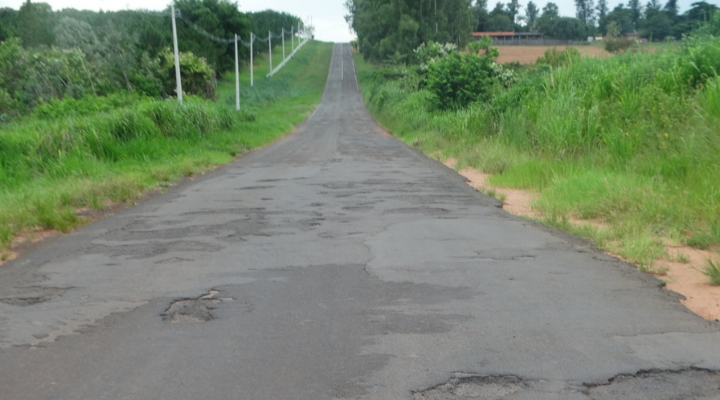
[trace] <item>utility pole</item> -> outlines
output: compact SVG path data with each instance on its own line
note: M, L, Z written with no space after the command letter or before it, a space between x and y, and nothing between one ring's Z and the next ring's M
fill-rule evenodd
M291 26L291 54L293 50L294 52L294 26Z
M254 85L254 71L253 52L253 44L255 37L253 33L251 31L250 38L250 86L253 87Z
M240 95L239 76L239 72L238 49L238 36L239 35L235 34L235 64L236 86L236 110L240 111Z
M273 71L272 62L272 34L269 30L268 36L269 50L269 62L270 68L269 75L272 76L272 69Z
M171 7L172 19L172 26L174 46L175 67L176 75L176 85L177 97L180 104L183 100L182 91L181 76L180 72L178 44L177 35L175 15L175 9L173 4Z
M284 28L283 26L281 35L282 39L282 46L283 62L286 58L285 51L285 45L284 32Z

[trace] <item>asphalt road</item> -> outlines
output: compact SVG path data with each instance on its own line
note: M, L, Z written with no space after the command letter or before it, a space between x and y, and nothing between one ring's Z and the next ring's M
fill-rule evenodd
M691 314L654 278L596 250L584 241L504 213L497 202L469 188L460 176L381 131L363 106L348 45L336 45L324 97L316 111L295 133L228 166L55 241L0 268L0 400L41 399L216 399L283 400L369 399L720 399L720 326Z

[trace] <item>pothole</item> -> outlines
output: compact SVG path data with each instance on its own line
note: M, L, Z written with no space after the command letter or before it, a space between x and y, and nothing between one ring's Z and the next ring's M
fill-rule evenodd
M210 290L208 293L197 298L191 299L182 299L174 301L162 315L163 321L169 323L200 323L209 321L213 319L212 311L216 305L226 300L215 298L220 292L217 290Z
M619 375L604 383L598 384L586 384L590 399L597 400L629 398L636 399L668 400L675 399L717 399L720 392L720 371L715 371L694 368L676 371L654 370L639 372L635 374Z
M478 399L487 400L498 400L521 390L526 386L522 379L511 375L506 376L478 376L458 377L452 378L445 383L439 385L428 389L412 393L414 400L474 400Z
M0 298L0 303L1 303L13 306L30 306L48 301L56 297L63 295L69 288L37 287L27 287L23 288L17 288L14 290L22 293L17 295Z
M28 306L44 302L49 300L54 296L44 295L37 297L26 297L4 298L0 299L0 303L2 303L14 306Z

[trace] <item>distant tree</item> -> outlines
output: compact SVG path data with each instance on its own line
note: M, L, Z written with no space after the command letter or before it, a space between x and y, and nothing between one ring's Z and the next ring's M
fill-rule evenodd
M490 16L487 26L487 31L506 31L504 32L514 31L515 25L508 15L504 13L499 14L494 14Z
M640 22L642 15L642 6L639 0L629 0L628 6L632 13L632 23L635 30L640 26Z
M653 12L650 17L645 20L643 29L642 30L642 36L653 40L654 41L660 41L664 40L668 37L673 35L673 22L669 12L657 12Z
M526 7L525 19L527 27L531 32L535 28L536 22L539 16L539 10L536 4L531 0L530 0Z
M486 28L490 16L487 7L487 0L477 0L475 4L472 8L473 15L474 19L474 25L473 29L476 31L485 31L489 30Z
M605 18L600 21L599 32L604 35L608 33L608 24L613 23L617 26L618 32L617 36L624 35L635 31L635 27L632 18L633 14L631 10L625 7L621 2L619 5L614 8L611 12L607 14Z
M559 17L559 9L557 5L552 2L548 2L543 8L543 12L537 20L536 25L537 30L542 33L548 35L552 34L553 27L555 23Z
M661 11L662 10L662 6L659 0L649 0L646 5L645 8L645 18L646 20L651 18Z
M594 25L594 15L595 11L594 6L594 0L575 0L576 10L576 17L582 22L586 25Z
M86 55L93 53L96 49L97 41L97 36L92 27L86 22L77 20L70 17L60 17L54 28L55 43L58 47L67 49L74 48L79 48Z
M559 8L556 4L552 2L548 2L543 8L543 15L546 15L553 18L558 18L559 16Z
M9 8L0 8L0 42L4 41L13 37L17 37L17 25L18 13L16 10Z
M673 17L678 15L679 11L677 3L677 0L668 0L668 1L664 7L664 9L670 13Z
M597 8L596 9L598 22L602 20L607 15L608 11L608 9L607 0L598 0Z
M553 25L552 32L549 34L554 38L562 40L583 40L586 36L586 27L578 18L564 17L559 17Z
M344 0L348 13L346 20L357 34L360 51L366 59L381 60L402 61L412 54L412 50L422 43L431 41L442 42L451 42L460 47L464 47L473 28L480 30L487 28L487 22L479 19L485 16L486 2L479 2L473 8L471 0Z
M33 47L41 45L51 46L54 42L54 36L52 31L53 21L52 9L48 3L33 3L29 0L27 0L20 8L18 14L17 33L22 42L24 47Z
M513 23L515 23L519 14L521 7L519 3L519 0L510 0L507 6L507 11Z
M690 21L699 22L705 22L709 21L712 17L718 10L718 6L708 3L704 1L696 2L691 4L691 8L685 13L686 18Z

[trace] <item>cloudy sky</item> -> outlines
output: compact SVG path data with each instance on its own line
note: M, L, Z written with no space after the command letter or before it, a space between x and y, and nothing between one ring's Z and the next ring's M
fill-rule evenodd
M323 41L344 42L351 40L354 36L350 31L343 17L347 12L343 4L346 0L237 0L241 11L258 11L268 9L287 12L305 19L312 16L312 22L316 29L316 38ZM65 8L88 9L96 10L141 9L159 10L164 8L171 2L167 0L45 0L55 10ZM559 5L561 15L575 16L574 0L556 0L555 3ZM25 0L0 0L0 7L9 7L18 9ZM681 12L687 9L694 0L678 0ZM611 9L620 2L628 2L621 0L608 0ZM548 1L545 0L535 0L541 7ZM494 7L496 0L489 0L490 8ZM716 5L718 0L705 0ZM527 0L521 0L521 4L527 4ZM647 0L641 0L643 4ZM663 4L666 0L660 0Z

